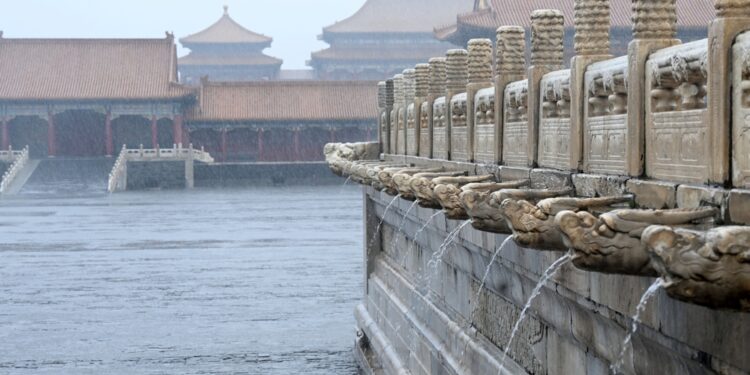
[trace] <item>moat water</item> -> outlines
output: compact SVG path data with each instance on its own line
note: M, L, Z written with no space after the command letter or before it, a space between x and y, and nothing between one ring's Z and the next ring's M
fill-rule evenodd
M357 370L351 354L355 336L353 310L362 296L362 249L361 192L357 187L309 186L231 190L155 191L106 195L97 190L69 189L65 194L32 193L0 201L0 374L355 374Z

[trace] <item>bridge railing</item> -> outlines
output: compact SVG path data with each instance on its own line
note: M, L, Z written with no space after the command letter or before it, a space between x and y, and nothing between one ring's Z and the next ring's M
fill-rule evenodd
M125 149L127 159L133 161L146 161L158 159L173 159L184 160L190 158L196 161L207 163L213 163L214 159L201 146L201 150L195 150L191 143L188 148L183 148L181 144L177 144L170 148L161 149L163 148L147 149L142 146L137 149Z
M11 184L17 176L20 171L29 163L29 148L27 145L22 151L14 151L10 150L0 153L0 157L4 157L13 158L13 162L9 169L4 173L0 182L0 195L5 194L8 190Z
M25 149L19 150L14 150L11 148L7 149L9 150L4 150L0 151L0 161L9 162L14 162L18 157L22 155Z
M127 180L127 158L128 150L124 144L122 149L115 162L111 172L110 171L108 182L108 192L113 193L113 192L126 190Z
M176 144L171 148L158 148L150 149L144 148L142 144L138 149L129 149L124 145L117 159L109 176L108 189L110 193L118 191L124 191L127 187L127 162L132 161L136 162L157 161L197 161L205 163L213 163L214 159L202 147L198 150L194 149L191 143L188 148L183 148L181 144Z

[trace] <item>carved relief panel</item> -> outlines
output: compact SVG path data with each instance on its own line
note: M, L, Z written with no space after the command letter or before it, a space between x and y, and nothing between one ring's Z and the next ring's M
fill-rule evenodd
M504 108L505 114L503 128L503 161L505 165L517 167L528 167L527 147L528 139L528 80L524 80L511 83L506 86Z
M447 138L448 134L446 114L446 101L445 97L441 97L436 99L433 105L433 158L447 160L448 158L448 143Z
M586 91L584 112L583 147L583 172L625 175L626 171L627 114L627 82L628 60L626 56L618 58L595 63L589 66L585 74Z
M707 40L700 40L695 42L662 49L652 54L647 62L646 97L646 176L660 179L701 183L708 180L710 157L708 137L708 113L706 105L706 84Z
M398 109L394 108L391 112L390 117L390 143L389 152L392 154L397 154L398 134Z
M382 145L382 151L387 152L390 139L388 137L388 129L389 125L387 121L387 114L385 110L381 110L379 118L379 126L380 138Z
M474 131L475 143L475 161L481 163L495 163L497 148L495 144L495 124L496 120L495 111L495 89L492 87L478 91L475 100L475 127Z
M431 154L432 144L432 138L430 126L430 110L431 102L428 101L421 104L419 124L419 156L428 158L432 156Z
M407 109L406 114L406 123L407 143L406 147L407 151L407 155L413 156L417 156L418 151L419 133L420 129L417 125L417 113L416 109L415 104L410 104Z
M746 32L738 37L733 49L734 60L733 65L733 126L732 143L733 147L732 164L733 186L743 188L750 188L750 32Z
M540 108L539 149L538 159L540 167L568 170L570 162L570 127L571 121L570 116L571 112L570 103L570 70L562 70L546 74L540 83L540 92L542 99Z
M399 108L397 115L397 122L398 136L397 142L396 153L400 155L405 155L406 153L406 108Z
M451 160L464 161L470 161L469 152L469 137L467 123L467 93L463 93L454 96L451 100L451 147Z

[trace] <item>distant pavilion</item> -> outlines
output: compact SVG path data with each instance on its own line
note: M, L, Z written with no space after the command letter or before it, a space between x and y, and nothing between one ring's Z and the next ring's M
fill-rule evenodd
M452 48L450 43L438 41L433 34L433 29L437 26L444 25L454 22L457 14L470 12L472 8L472 0L368 0L353 16L325 28L320 38L330 44L329 48L313 53L308 65L314 68L319 79L368 80L384 79L416 64L427 61L431 57L444 55L446 50Z
M179 70L181 77L181 82L193 85L199 84L201 77L207 76L216 81L239 81L272 80L278 78L283 60L263 54L263 50L271 46L272 38L249 30L245 28L229 16L228 7L225 6L223 15L218 21L204 30L189 36L180 39L180 43L191 51L188 55L179 59Z

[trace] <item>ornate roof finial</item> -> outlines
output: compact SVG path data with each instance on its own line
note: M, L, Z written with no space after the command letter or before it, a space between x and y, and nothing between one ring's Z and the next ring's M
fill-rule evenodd
M475 0L475 7L474 5L475 11L487 9L489 8L489 5L487 0Z
M224 5L223 7L224 13L224 15L228 15L228 5Z

